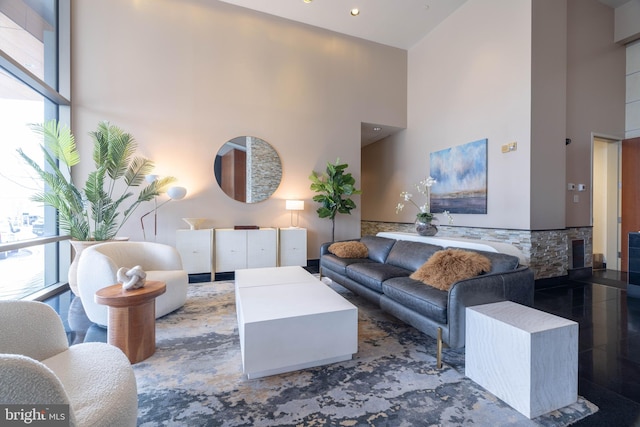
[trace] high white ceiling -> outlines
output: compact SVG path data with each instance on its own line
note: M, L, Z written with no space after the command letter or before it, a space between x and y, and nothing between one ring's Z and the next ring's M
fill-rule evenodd
M435 27L463 4L467 0L313 0L309 3L299 0L219 0L232 4L344 34L407 50L423 38ZM598 0L602 3L614 8L633 0ZM351 16L350 10L357 7L361 12L357 17Z
M232 4L287 19L390 46L407 50L422 39L441 22L463 4L467 0L313 0L309 3L299 0L219 0ZM362 123L362 145L367 145L400 130L396 128L376 124ZM614 8L633 0L598 0L602 3ZM350 12L352 8L357 8L361 11L358 16L351 16ZM381 128L374 132L373 128Z
M302 0L220 0L225 2L318 27L387 45L404 49L410 48L467 0L316 0L306 3ZM361 11L358 16L351 16L350 12L352 8L357 8Z

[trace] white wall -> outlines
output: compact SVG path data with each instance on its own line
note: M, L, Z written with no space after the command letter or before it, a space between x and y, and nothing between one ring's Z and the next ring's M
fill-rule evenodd
M591 226L591 207L590 190L580 194L577 204L566 190L566 182L591 183L591 134L622 136L624 132L624 48L613 42L614 22L612 9L596 0L539 1L469 0L409 52L409 86L408 129L395 137L380 142L363 150L363 171L365 187L377 189L375 196L363 195L363 220L413 222L412 211L397 216L394 211L399 193L428 173L428 156L431 152L486 137L489 141L488 215L455 215L455 225L481 227L539 230ZM511 141L519 143L517 152L501 154L500 146ZM572 144L565 145L565 138L571 138Z
M625 48L613 42L614 26L613 9L595 0L568 0L567 49L567 137L573 141L566 148L566 182L590 184L591 178L591 156L592 134L621 138L624 136L624 107L625 83L623 78L625 66ZM567 193L566 202L566 225L570 227L591 226L591 206L590 189L584 193L580 194L578 203L573 202L572 195ZM593 204L602 202L594 199Z
M289 226L289 215L284 208L284 199L305 199L305 211L300 213L300 225L309 229L309 258L317 258L320 243L330 239L331 222L317 217L308 178L312 170L324 170L326 163L338 159L348 164L360 187L360 126L362 121L406 127L407 52L280 19L216 1L184 0L94 0L72 2L72 77L73 127L83 160L74 174L81 179L91 170L89 133L100 120L108 120L133 134L140 146L139 153L155 161L157 175L175 175L188 191L187 199L169 203L158 211L158 241L174 244L176 228L187 228L181 217L205 217L209 227L230 227L241 224L282 227ZM257 136L269 142L280 155L283 166L283 181L273 197L265 202L247 205L232 200L219 189L213 176L213 162L216 153L225 141L241 135ZM336 239L360 236L360 207L350 215L340 215L337 221ZM138 217L151 208L150 204L138 212L120 234L135 240L143 239Z
M566 154L565 141L566 137L567 71L567 0L536 0L531 3L532 11L532 38L531 61L532 70L531 89L531 108L532 112L531 131L531 165L530 230L561 229L565 227L565 176Z
M408 209L396 216L395 209L400 191L409 190L429 173L429 153L484 138L488 138L488 215L455 215L455 225L485 227L528 229L530 224L531 80L531 0L469 0L409 51L409 65L408 126L407 130L363 149L363 181L366 192L363 196L363 220L411 222L415 221L415 211ZM503 154L500 146L513 141L518 143L517 151Z

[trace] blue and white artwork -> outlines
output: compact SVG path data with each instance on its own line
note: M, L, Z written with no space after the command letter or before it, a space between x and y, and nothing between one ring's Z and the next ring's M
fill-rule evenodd
M475 214L487 214L487 139L480 140L430 153L430 176L436 179L436 183L431 187L431 213L440 213L446 210L452 213Z

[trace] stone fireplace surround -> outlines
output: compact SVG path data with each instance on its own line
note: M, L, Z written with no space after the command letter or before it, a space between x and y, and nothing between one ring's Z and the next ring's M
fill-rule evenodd
M507 243L512 244L523 252L530 268L534 271L535 279L548 279L567 276L574 265L572 250L572 241L579 240L584 240L584 268L592 268L592 227L576 227L553 230L520 230L466 227L456 227L439 224L437 237L446 237L465 238ZM361 221L361 235L374 235L380 232L406 232L415 233L415 223L404 223L369 221Z

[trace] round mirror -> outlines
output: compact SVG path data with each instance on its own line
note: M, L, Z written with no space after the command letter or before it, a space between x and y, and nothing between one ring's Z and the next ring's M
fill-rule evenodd
M218 152L215 159L214 170L216 181L225 194L238 201L248 203L255 203L263 201L269 198L279 186L282 176L282 168L280 159L277 153L270 144L260 138L249 136L241 136L232 139L224 144Z

